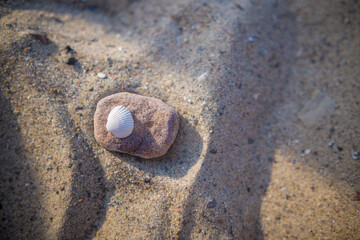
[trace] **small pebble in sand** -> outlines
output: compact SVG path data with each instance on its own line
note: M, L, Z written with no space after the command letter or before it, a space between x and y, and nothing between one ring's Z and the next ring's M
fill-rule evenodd
M111 67L113 63L113 60L109 57L106 59L108 63L110 66Z
M67 62L66 64L69 65L75 65L75 64L77 61L78 60L74 57L70 57Z
M215 148L211 148L210 151L210 153L215 154L217 153L217 150Z
M250 42L254 42L254 37L250 36L246 39Z
M104 73L100 72L96 74L98 75L97 76L102 79L105 79L106 77L106 75Z
M66 52L66 54L71 53L75 52L74 51L68 44L65 48Z
M351 153L352 157L354 160L358 160L359 159L360 151L357 151L352 148L351 149Z
M43 33L41 33L34 31L30 31L30 35L41 42L41 43L45 45L49 44L50 40L47 38L47 34Z
M243 11L244 9L243 5L240 3L235 3L235 6L239 9Z
M205 72L204 73L200 75L197 79L198 81L202 81L205 80L208 74L209 73Z
M311 150L310 149L306 149L304 153L307 155L311 153Z
M166 81L165 84L165 86L170 87L174 84L170 81Z
M208 210L210 208L215 208L217 204L217 202L215 198L213 198L213 200L209 202L208 202L207 206Z

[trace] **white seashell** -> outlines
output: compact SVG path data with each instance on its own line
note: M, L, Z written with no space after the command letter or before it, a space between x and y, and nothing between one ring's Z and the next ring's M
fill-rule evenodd
M120 138L124 138L128 136L132 133L134 126L134 121L130 111L126 108L123 106L119 105L119 106L114 107L111 111L108 116L106 127L107 130L112 133L115 137Z

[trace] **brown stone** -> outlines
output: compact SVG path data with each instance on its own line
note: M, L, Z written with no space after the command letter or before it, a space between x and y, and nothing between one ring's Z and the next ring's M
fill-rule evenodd
M179 118L175 109L169 106L160 100L155 98L140 96L140 95L123 92L105 97L98 102L94 117L94 133L96 141L102 146L108 150L126 153L144 158L154 158L162 156L166 153L174 141L176 137L179 127ZM132 133L126 138L117 138L112 133L107 131L106 126L108 114L116 105L121 105L127 108L132 114L134 121L134 128Z

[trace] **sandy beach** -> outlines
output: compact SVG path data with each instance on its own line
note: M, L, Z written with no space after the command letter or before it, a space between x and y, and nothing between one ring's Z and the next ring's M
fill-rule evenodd
M360 1L262 0L218 1L212 0L152 0L107 0L3 1L0 7L0 239L360 239L360 127ZM156 159L144 159L126 154L108 151L99 145L94 138L94 113L99 100L117 92L127 92L160 99L177 111L180 119L180 128L174 143L164 156Z

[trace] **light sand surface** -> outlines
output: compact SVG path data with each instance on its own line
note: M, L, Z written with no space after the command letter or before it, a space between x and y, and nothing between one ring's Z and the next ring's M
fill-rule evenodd
M192 0L114 1L18 1L0 1L0 239L360 239L360 161L353 152L360 150L360 3L356 1L301 0L285 1L280 0L200 1ZM93 117L97 102L103 97L123 91L159 98L177 110L180 117L180 129L174 144L164 157L150 160L107 151L95 142L93 130ZM98 78L100 71L107 78Z

